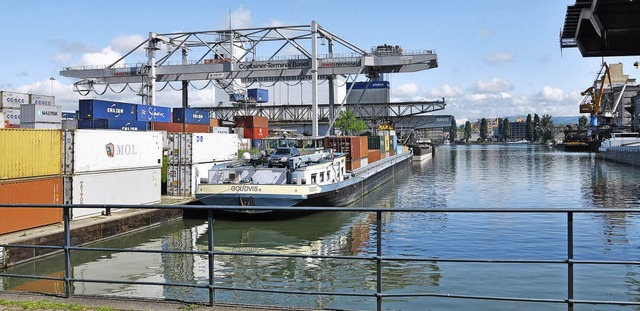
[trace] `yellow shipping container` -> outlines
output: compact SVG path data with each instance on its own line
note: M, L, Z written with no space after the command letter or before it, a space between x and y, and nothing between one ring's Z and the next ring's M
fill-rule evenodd
M57 175L61 175L62 153L62 136L60 130L15 129L0 129L0 180L19 178L44 176Z
M390 149L390 137L386 135L384 137L384 149L385 151L389 151Z

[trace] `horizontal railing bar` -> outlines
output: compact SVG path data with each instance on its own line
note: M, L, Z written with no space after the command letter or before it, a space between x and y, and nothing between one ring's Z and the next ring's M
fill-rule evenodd
M616 305L625 306L636 305L640 305L640 302L626 301L628 302L618 301L610 301L590 300L577 300L575 299L571 301L576 304L580 304L601 305Z
M18 278L37 279L48 280L59 281L63 281L64 279L65 278L59 277L52 277L44 276L30 275L14 274L10 274L0 273L0 277L13 277Z
M285 294L308 295L340 296L361 297L374 297L377 295L374 293L351 293L329 292L301 291L285 290L263 289L243 288L216 286L211 287L217 290L227 290L234 291L253 292L272 293Z
M573 262L574 264L591 265L605 264L618 265L640 265L640 261L616 261L596 260L575 260L574 258Z
M139 285L148 285L163 286L184 287L201 288L205 289L209 286L205 284L180 283L168 283L154 282L132 281L117 281L107 280L87 279L83 279L71 278L70 281L77 283L84 283L82 282L90 283L113 284Z
M525 302L557 303L565 303L568 302L564 299L552 299L530 298L505 297L489 296L460 295L447 294L427 293L420 293L398 294L386 294L384 293L380 295L384 298L390 298L413 297L430 297L449 298L464 299L483 300L502 301Z
M439 262L466 263L496 263L519 264L567 264L567 259L557 260L529 260L507 259L457 259L437 258L439 259L431 258L419 258L397 257L384 257L384 256L380 258L384 261L400 261L423 262L431 262L435 263Z
M31 249L58 249L60 250L64 249L64 246L48 245L39 245L19 244L0 244L0 247L10 248Z
M325 207L303 206L286 207L278 206L245 206L236 209L243 210L261 211L265 210L284 211L313 211L320 212L324 211L337 212L374 212L427 213L554 213L558 214L569 213L640 213L640 209L628 208L601 208L597 209L577 208L445 208L411 209L381 208L373 207ZM220 205L142 205L120 204L61 204L57 205L53 204L0 204L0 208L4 207L19 208L74 208L83 209L87 208L136 209L177 209L216 210L226 211L235 209L233 207Z
M77 251L89 251L98 252L105 251L109 252L132 253L147 253L170 254L192 254L205 255L208 253L205 251L201 251L189 250L191 251L183 250L165 250L133 249L129 249L107 248L88 248L76 246L68 248Z

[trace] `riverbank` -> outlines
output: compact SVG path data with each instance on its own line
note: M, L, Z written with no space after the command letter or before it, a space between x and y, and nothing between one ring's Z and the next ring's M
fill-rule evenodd
M40 294L0 291L0 311L28 310L101 310L105 311L138 310L152 310L156 311L185 310L195 311L204 310L229 311L268 310L313 310L309 309L258 306L252 305L216 304L212 307L206 305L180 302L170 301L162 301L146 299L131 299L96 297L87 296L66 298ZM28 305L23 302L29 302Z
M96 216L70 221L72 245L78 246L111 238L162 223L181 218L184 210L176 209L126 209L112 211L110 216ZM35 245L49 245L62 246L64 239L64 229L62 223L61 223L0 235L0 244ZM4 268L60 252L56 250L7 248L0 247L0 268ZM161 199L160 205L180 205L189 202L192 198L184 197L172 197L166 196Z

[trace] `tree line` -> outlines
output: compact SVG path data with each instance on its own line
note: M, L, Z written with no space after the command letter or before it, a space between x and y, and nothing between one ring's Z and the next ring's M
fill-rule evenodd
M533 116L529 113L524 124L524 139L530 142L540 142L545 143L552 140L555 130L552 119L552 115L543 114L541 118L537 113ZM514 139L512 132L512 123L507 118L498 120L498 134L495 138L496 140L505 142ZM482 142L486 142L490 136L488 130L488 124L486 118L482 118L480 122L479 137L478 141ZM463 134L463 140L468 143L472 132L472 125L470 121L466 121L465 124L460 126L460 129ZM579 121L579 126L583 126L586 127L586 117L582 116ZM452 142L456 139L451 134Z

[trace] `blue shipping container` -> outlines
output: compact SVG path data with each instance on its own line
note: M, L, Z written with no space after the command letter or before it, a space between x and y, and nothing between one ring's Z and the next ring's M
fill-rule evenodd
M259 103L263 103L268 102L268 91L269 90L256 88L257 89L248 89L247 92L249 99L255 100L255 101Z
M137 120L141 121L164 122L169 123L171 122L171 108L167 107L163 107L146 105L137 105Z
M149 122L144 121L114 120L108 120L108 129L116 129L126 131L147 131L149 127Z
M104 119L82 119L78 121L78 129L108 129L108 122L110 120Z
M209 124L210 120L209 119L209 115L208 111L204 110L195 109L189 108L173 108L173 122L178 123L203 124Z
M61 116L62 118L62 120L76 120L76 113L74 112L62 112Z
M79 114L80 119L99 119L122 120L136 121L137 111L135 104L98 100L91 99L93 100L79 100Z

